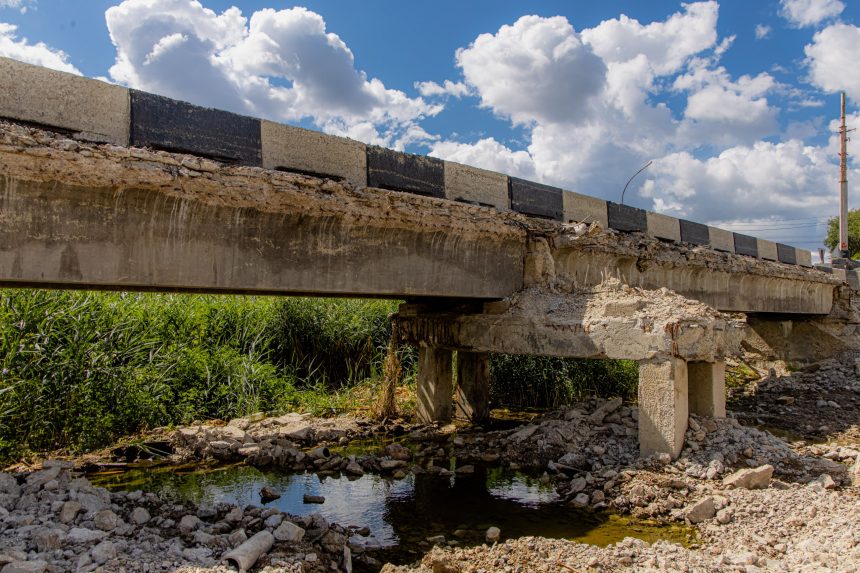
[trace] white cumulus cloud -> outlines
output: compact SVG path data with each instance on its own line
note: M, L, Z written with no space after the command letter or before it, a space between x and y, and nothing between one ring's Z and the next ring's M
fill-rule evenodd
M649 171L643 191L660 210L701 221L712 222L735 220L743 213L753 218L765 215L781 218L789 218L827 212L833 206L835 194L826 192L836 179L836 169L827 150L821 147L806 146L799 139L780 143L759 141L750 146L738 146L727 149L716 156L699 160L686 151L670 154L657 160Z
M465 144L448 141L441 141L433 145L430 156L443 157L448 160L518 177L534 179L536 175L534 163L528 152L522 150L518 151L513 151L492 138L483 138L473 144Z
M367 141L392 145L415 137L417 120L441 111L441 106L429 104L419 98L411 98L401 91L386 88L382 82L355 68L353 54L340 37L328 31L321 15L300 7L282 10L264 9L254 12L248 20L236 6L219 13L205 7L198 0L126 0L106 11L107 26L117 51L116 61L109 71L113 79L129 86L204 105L280 120L295 121L309 118L325 130L358 136Z
M471 88L462 82L453 82L450 80L446 80L441 84L431 81L415 82L415 87L423 97L433 97L448 96L460 98L473 94Z
M502 26L496 34L480 34L469 47L458 50L456 55L457 65L462 69L466 82L477 90L482 105L518 124L528 124L538 121L575 122L590 114L592 99L601 92L605 81L605 64L581 40L567 20L562 17L543 18L536 16L523 16L512 25Z
M781 12L784 18L797 27L803 27L814 26L826 20L832 19L840 15L846 6L839 0L781 0Z
M805 46L805 52L810 73L810 80L824 91L831 92L843 90L855 101L860 100L860 76L857 72L857 63L860 59L860 28L849 24L839 23L829 26L816 33L811 44Z
M61 50L54 49L42 42L32 44L25 38L19 38L17 34L17 26L0 22L0 56L6 57L32 64L80 75L80 71L69 62L69 56Z

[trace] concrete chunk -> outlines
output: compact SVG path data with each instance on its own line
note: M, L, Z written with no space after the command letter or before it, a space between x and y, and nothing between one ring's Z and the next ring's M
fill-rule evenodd
M716 515L716 508L713 496L707 496L690 505L684 512L684 516L691 524L697 524L712 518Z
M130 117L129 106L129 89L67 73L27 64L6 58L0 58L0 117L39 124L74 132L82 139L110 143L123 146L128 145Z
M778 256L776 243L762 238L756 238L757 244L758 257L762 259L774 261L778 261Z
M755 468L745 469L741 469L724 478L722 482L724 486L747 489L757 489L767 487L772 477L774 471L774 467L768 464Z
M595 222L605 229L608 225L607 202L601 199L568 191L564 191L562 196L564 221L569 222L584 222L588 224Z
M493 207L505 211L511 210L508 188L508 177L505 175L461 164L446 161L444 169L445 197L453 200Z
M676 218L661 214L650 212L646 212L647 232L650 235L662 239L674 241L681 241L681 236L680 221Z
M270 121L262 120L261 125L262 155L263 167L342 179L360 187L367 186L366 146L361 142Z

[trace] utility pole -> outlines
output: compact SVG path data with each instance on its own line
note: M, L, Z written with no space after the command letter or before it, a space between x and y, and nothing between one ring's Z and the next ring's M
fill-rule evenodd
M847 152L848 130L846 124L846 96L844 90L841 94L841 123L839 131L840 137L840 208L839 231L839 246L835 253L835 259L841 259L837 262L844 264L847 268L851 265L849 256L848 235L847 158Z

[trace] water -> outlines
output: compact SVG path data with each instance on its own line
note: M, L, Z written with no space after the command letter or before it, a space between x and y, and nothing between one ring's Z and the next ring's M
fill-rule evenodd
M319 512L329 520L347 526L370 527L372 537L383 549L380 559L405 564L419 558L426 546L426 537L441 535L466 545L481 544L487 527L496 526L502 530L502 539L526 536L562 538L605 546L629 536L652 542L660 539L689 544L692 529L681 526L668 526L635 520L607 513L598 513L571 508L561 501L552 487L526 475L497 468L476 468L475 475L442 477L420 474L397 480L370 474L357 478L322 476L311 473L291 474L261 470L240 464L229 466L146 466L123 472L108 472L89 476L93 483L114 490L157 492L163 498L210 507L222 502L243 506L260 505L259 490L266 485L281 493L281 498L263 505L296 515ZM325 496L325 504L303 504L304 494Z

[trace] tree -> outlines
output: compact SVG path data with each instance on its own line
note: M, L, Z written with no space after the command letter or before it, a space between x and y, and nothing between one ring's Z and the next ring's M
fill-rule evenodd
M848 239L849 257L853 259L860 259L860 209L856 209L848 211ZM828 220L828 228L826 237L824 243L830 251L838 247L839 241L839 217L834 217Z

